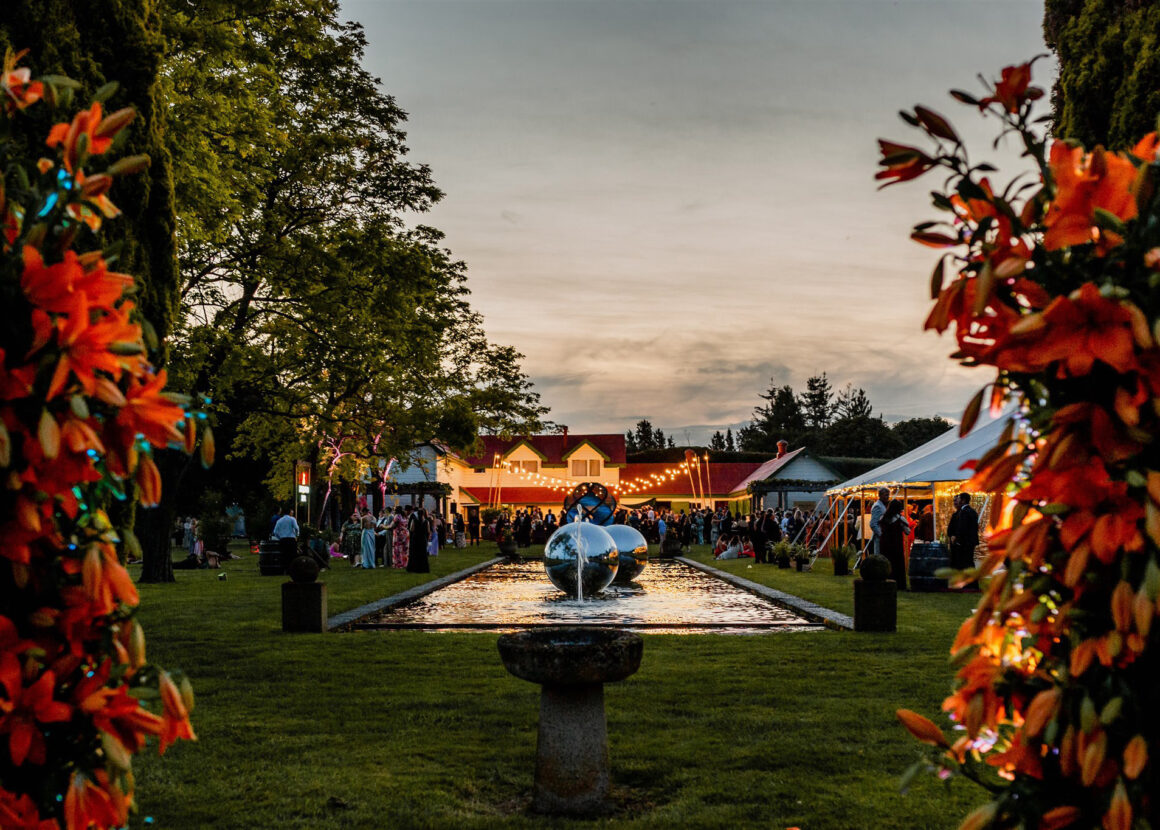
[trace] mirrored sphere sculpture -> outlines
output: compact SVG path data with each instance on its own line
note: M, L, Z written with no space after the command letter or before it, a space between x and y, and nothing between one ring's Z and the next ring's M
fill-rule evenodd
M606 527L612 526L617 506L616 496L603 485L595 482L586 482L578 485L565 498L561 514L570 522L578 520Z
M614 581L619 584L627 583L637 578L644 569L648 561L648 546L644 536L640 532L628 525L611 525L603 529L613 538L618 551L619 565Z
M545 567L549 578L554 585L570 597L581 598L598 593L608 586L616 575L619 560L617 546L605 528L585 522L575 522L561 526L549 539L545 547L544 558Z

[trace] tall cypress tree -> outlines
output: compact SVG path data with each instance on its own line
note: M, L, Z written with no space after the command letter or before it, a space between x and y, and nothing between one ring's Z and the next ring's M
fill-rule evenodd
M132 105L138 112L121 155L146 154L152 159L148 171L118 179L110 196L124 214L123 219L102 229L101 244L120 242L123 246L114 267L137 278L137 305L149 329L156 335L154 364L163 365L167 356L166 340L177 318L179 282L175 242L174 195L170 156L164 142L164 110L159 104L159 72L165 54L158 9L154 0L7 0L0 21L0 53L7 47L30 50L26 62L36 75L59 74L67 76L83 85L74 104L82 107L93 93L108 82L117 81L120 89L106 102L110 110ZM43 154L44 140L52 120L61 120L72 115L39 108L38 113L19 121L20 136L32 153ZM148 556L141 577L143 581L172 581L173 573L167 544L162 555ZM149 525L152 512L142 512L140 519Z
M1056 136L1079 140L1089 147L1099 144L1114 148L1127 147L1155 128L1160 111L1160 0L1045 0L1044 28L1046 44L1058 55L1060 70L1053 92Z

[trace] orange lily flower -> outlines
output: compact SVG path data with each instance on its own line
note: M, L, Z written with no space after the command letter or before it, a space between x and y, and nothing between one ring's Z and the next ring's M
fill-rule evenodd
M80 161L78 144L82 135L87 137L86 154L91 155L102 155L112 146L112 135L100 135L98 128L102 121L102 105L95 101L90 108L76 114L70 123L58 123L51 128L45 144L49 147L61 147L63 152L63 162L66 170L70 173L76 173Z
M99 617L113 612L120 603L134 607L139 601L138 593L127 571L120 564L114 548L109 544L94 543L89 545L83 560L82 574L84 591L92 603L92 612Z
M994 85L994 95L981 99L980 104L980 109L992 103L1000 103L1005 110L1011 113L1017 113L1022 103L1029 100L1036 100L1043 96L1043 89L1029 87L1032 75L1030 61L1021 65L1004 67L1001 71L1001 80Z
M96 370L105 372L119 380L124 369L141 364L141 356L118 354L111 349L116 344L138 345L143 352L140 327L127 320L127 308L88 324L70 319L62 331L59 340L63 352L50 383L47 398L52 399L65 388L70 372L80 383L86 394L92 395L96 392L97 379Z
M47 312L79 316L86 315L89 301L84 293L76 290L76 282L83 277L83 270L74 251L67 251L62 261L52 265L46 265L39 250L26 244L23 249L24 266L21 278L21 285L29 301Z
M65 821L68 828L118 827L127 823L131 798L123 794L115 782L110 781L104 770L96 770L91 778L80 772L74 772L65 797L64 810Z
M55 818L41 818L35 803L27 794L16 795L0 787L0 826L8 830L59 830L59 826Z
M1158 150L1160 150L1160 139L1157 132L1154 131L1144 136L1135 146L1131 151L1132 155L1141 160L1149 163L1155 161L1157 157Z
M70 720L73 710L70 705L53 699L55 688L55 674L47 670L32 685L24 686L20 663L14 654L4 652L0 657L0 683L8 698L0 703L0 734L8 734L9 755L14 765L21 766L26 760L35 765L42 765L45 761L46 745L38 723L57 723Z
M0 78L0 91L3 95L5 111L9 113L27 108L42 98L44 90L43 82L32 81L30 69L26 67L17 68L16 65L28 51L24 50L17 53L9 51L5 58Z
M162 391L166 382L166 373L163 369L142 383L132 378L125 392L126 404L115 418L117 425L127 430L132 436L139 432L155 447L165 447L171 442L182 443L183 437L177 426L185 417L182 408L165 396Z
M164 712L163 715L164 727L159 740L159 753L164 753L168 746L178 739L197 740L190 723L188 710L179 690L168 673L163 672L160 677L159 684Z
M1050 150L1049 167L1056 186L1056 193L1044 219L1046 230L1043 245L1049 251L1095 241L1111 245L1123 240L1107 238L1108 233L1097 229L1095 221L1095 209L1100 208L1125 221L1136 218L1138 210L1132 186L1136 176L1136 168L1130 160L1118 154L1105 152L1101 146L1088 153L1081 147L1071 147L1061 141L1055 141Z

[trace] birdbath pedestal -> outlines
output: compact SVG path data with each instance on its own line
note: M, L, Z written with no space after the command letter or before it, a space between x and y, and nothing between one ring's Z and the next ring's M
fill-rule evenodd
M511 674L542 686L532 810L543 814L596 815L607 811L610 779L603 683L623 680L638 670L644 645L639 635L618 629L589 627L548 627L501 635L498 646L504 665Z

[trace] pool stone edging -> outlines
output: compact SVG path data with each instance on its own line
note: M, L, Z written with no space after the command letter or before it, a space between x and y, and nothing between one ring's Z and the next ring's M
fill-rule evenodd
M736 587L788 607L805 618L821 624L830 629L842 631L854 631L853 618L808 601L796 596L755 582L683 556L676 556L675 560L722 580Z
M507 557L495 557L461 570L413 587L403 591L330 617L327 621L326 630L333 631L347 627L364 617L391 609L412 602L446 586L464 579L496 564L507 561Z

